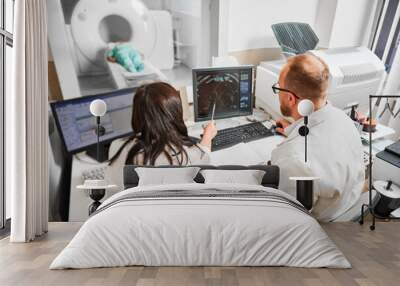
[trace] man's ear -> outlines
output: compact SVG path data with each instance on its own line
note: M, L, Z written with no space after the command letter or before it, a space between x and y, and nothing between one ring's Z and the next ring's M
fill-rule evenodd
M292 107L296 105L296 97L293 95L289 93L288 96L289 94L289 102Z

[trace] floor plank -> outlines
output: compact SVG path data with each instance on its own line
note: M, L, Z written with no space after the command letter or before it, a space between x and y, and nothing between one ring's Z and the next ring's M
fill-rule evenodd
M297 285L312 286L325 285L384 286L399 285L400 261L400 225L396 222L379 222L376 231L370 231L368 225L361 226L355 223L338 223L324 224L323 227L330 237L344 253L352 264L353 269L314 269L279 267L128 267L76 270L65 270L49 271L48 267L57 254L64 248L81 226L81 223L50 223L49 233L29 244L18 243L10 244L8 238L0 240L0 285L4 286L31 285L64 285L68 286L77 285L125 285L148 286L179 286L183 285L206 286L226 285L233 286Z

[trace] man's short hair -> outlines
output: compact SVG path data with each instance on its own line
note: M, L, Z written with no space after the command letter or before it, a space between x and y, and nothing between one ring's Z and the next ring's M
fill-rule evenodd
M285 80L285 87L293 92L300 97L312 100L316 100L325 97L328 88L329 80L329 69L326 63L318 57L310 54L303 54L289 58L287 65L288 68Z

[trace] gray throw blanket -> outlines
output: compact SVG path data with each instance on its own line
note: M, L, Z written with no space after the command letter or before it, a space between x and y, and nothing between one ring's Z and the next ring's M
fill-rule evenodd
M188 200L195 198L196 199L204 199L208 200L213 199L224 199L228 198L232 200L237 199L241 199L252 200L250 199L269 201L289 205L304 213L311 215L299 202L290 199L285 196L272 192L257 190L248 190L232 191L212 189L207 189L205 190L174 190L152 191L141 191L128 193L110 202L100 206L101 207L90 216L93 216L117 204L128 201L135 201L161 199Z

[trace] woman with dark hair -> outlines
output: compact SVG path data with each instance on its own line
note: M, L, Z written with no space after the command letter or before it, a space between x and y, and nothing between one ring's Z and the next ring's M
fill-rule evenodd
M134 96L131 123L134 134L126 140L116 153L110 160L110 164L107 177L118 178L118 182L114 179L113 183L121 183L123 166L127 164L144 165L184 165L205 164L209 163L209 156L211 148L211 140L215 137L217 130L213 123L209 123L204 129L203 136L200 142L196 143L193 139L188 136L188 131L183 119L183 112L181 99L179 93L175 88L168 84L163 82L156 82L138 88Z

